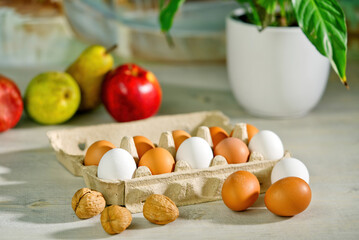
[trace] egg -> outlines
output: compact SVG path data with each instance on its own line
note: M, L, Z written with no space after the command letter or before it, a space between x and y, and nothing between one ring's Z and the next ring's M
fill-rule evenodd
M245 210L254 204L258 198L260 193L260 185L257 177L253 174L247 171L237 171L228 176L224 183L222 187L222 193L221 191L223 201L227 207L234 211L241 211Z
M147 138L143 136L135 136L133 138L137 152L139 160L140 159L141 159L144 154L149 150L155 148L154 144Z
M155 148L146 152L142 157L139 162L139 166L145 166L149 168L152 174L153 175L155 175L173 172L175 164L175 161L173 157L170 152L163 148Z
M178 151L179 146L181 145L183 141L191 137L191 135L185 131L183 130L175 130L171 132L173 133L172 134L174 141L176 151L177 149Z
M303 179L296 177L288 177L280 180L274 183L267 191L264 198L265 204L269 211L277 215L282 216L293 216L298 214L302 212L309 206L311 199L312 194L309 186Z
M214 150L214 155L220 155L226 158L228 164L244 163L247 162L250 154L249 150L246 144L241 140L237 138L230 137L225 139L218 143Z
M95 165L97 166L99 164L100 160L105 153L110 150L116 147L110 142L105 140L101 140L93 143L88 149L85 155L84 161L84 165L87 166L91 165Z
M97 175L100 179L111 180L124 180L131 179L136 169L135 161L131 154L125 150L120 148L113 148L104 154L101 159L98 166Z
M219 142L220 142L224 139L229 137L228 133L223 129L219 127L215 126L209 128L211 137L212 139L213 144L213 148L215 148Z
M283 157L284 153L284 148L281 140L274 132L267 130L262 130L253 136L248 146L250 151L252 152L256 152L261 153L266 160L277 160Z
M283 178L292 176L301 178L309 184L309 173L307 167L300 160L293 158L285 158L281 160L273 167L273 169L271 173L271 182L272 184L279 180Z
M176 159L177 161L181 160L185 161L189 164L191 168L196 169L206 168L209 167L211 162L213 158L213 154L212 149L208 143L202 138L198 137L193 137L186 139L180 146L176 154Z
M248 142L251 141L252 137L260 131L254 126L250 124L246 124L247 131L248 137Z
M256 128L256 127L252 125L247 123L246 126L248 137L248 143L252 138L253 136L259 132L258 128ZM230 134L230 137L232 137L233 133L233 129Z

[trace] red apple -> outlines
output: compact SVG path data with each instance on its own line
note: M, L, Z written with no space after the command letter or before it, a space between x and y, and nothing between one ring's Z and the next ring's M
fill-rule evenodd
M162 93L161 88L154 74L134 64L125 64L120 66L108 73L102 85L102 100L107 110L114 119L119 122L125 122L135 120L144 119L156 114L160 106L162 98Z
M23 103L20 91L16 84L11 80L1 75L0 76L0 132L5 131L15 126L19 121L21 117L23 109Z

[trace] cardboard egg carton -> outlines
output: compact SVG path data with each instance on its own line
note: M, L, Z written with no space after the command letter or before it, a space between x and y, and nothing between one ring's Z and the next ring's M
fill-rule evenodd
M212 141L208 127L218 126L229 132L233 129L233 136L247 142L246 124L239 123L234 126L230 124L229 118L219 112L202 112L154 117L149 119L126 123L116 123L52 131L47 134L54 149L58 160L73 174L77 176L83 176L87 187L101 192L105 197L107 204L125 205L132 213L141 212L144 202L148 196L154 193L167 195L179 206L187 205L217 200L221 199L221 190L223 182L231 173L241 170L252 172L259 180L262 192L266 191L270 185L270 175L273 167L279 160L265 160L260 153L251 153L248 163L228 164L223 156L215 156L212 160L210 167L203 169L193 169L184 161L176 161L174 172L152 176L149 169L144 166L137 168L132 179L115 181L99 179L97 175L97 166L84 166L83 161L87 148L94 142L100 140L106 140L128 151L134 158L138 158L134 142L132 137L138 135L147 137L158 146L166 149L175 157L176 152L171 131L176 130L185 130L193 136L203 137L212 147Z

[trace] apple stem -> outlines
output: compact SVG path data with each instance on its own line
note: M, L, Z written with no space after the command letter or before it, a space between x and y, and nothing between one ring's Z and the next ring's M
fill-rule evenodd
M116 44L112 46L105 50L107 51L104 53L109 54L110 53L117 48L117 44Z

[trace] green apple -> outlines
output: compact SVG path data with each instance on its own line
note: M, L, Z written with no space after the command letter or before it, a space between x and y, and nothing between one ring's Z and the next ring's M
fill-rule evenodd
M60 124L70 119L76 112L80 104L81 98L80 88L77 83L69 74L62 72L45 72L33 78L27 87L24 99L25 109L28 115L37 122L43 124Z

